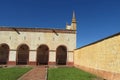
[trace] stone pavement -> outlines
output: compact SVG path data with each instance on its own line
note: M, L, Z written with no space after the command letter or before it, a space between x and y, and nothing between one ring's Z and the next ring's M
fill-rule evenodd
M32 69L32 70L28 72L18 79L19 80L46 80L47 78L47 68L44 67L46 66L38 66Z

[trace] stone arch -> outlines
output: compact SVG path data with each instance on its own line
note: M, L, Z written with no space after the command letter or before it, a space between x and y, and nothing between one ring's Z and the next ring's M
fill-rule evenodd
M67 59L67 47L63 45L61 45L57 47L56 52L56 64L59 65L66 65Z
M9 55L9 46L7 44L3 43L4 44L0 44L0 65L3 64L7 64Z
M19 65L27 65L29 60L29 46L25 44L22 44L18 46L17 50L17 54L16 61L17 59L16 64Z
M41 45L37 48L37 65L48 65L49 55L49 47L47 45L43 44Z

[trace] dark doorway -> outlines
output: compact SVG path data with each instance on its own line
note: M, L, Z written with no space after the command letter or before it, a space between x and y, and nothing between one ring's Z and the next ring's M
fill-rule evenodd
M25 44L23 44L19 46L17 50L17 59L16 64L19 65L27 65L29 58L29 47Z
M49 49L46 45L42 45L38 47L37 52L37 65L48 65L48 59L49 55L48 57L49 53Z
M56 55L56 64L59 65L66 65L67 55L67 48L64 46L60 46L57 48Z
M3 64L7 64L8 60L9 52L9 46L6 44L1 44L0 47L0 65Z

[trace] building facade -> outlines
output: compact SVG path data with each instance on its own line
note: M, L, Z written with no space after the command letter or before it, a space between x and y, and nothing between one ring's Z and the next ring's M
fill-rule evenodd
M68 29L66 24L66 29L52 29L34 28L24 28L0 27L0 65L73 65L73 52L75 48L76 50L76 20L75 15L73 12L73 16L71 24Z

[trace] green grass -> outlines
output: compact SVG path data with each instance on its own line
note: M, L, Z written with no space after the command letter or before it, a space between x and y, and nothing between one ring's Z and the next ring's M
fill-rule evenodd
M83 71L76 68L49 68L48 71L48 80L95 80L96 76L89 73Z
M0 80L16 80L25 73L31 69L33 68L30 67L13 67L9 68L0 68Z

